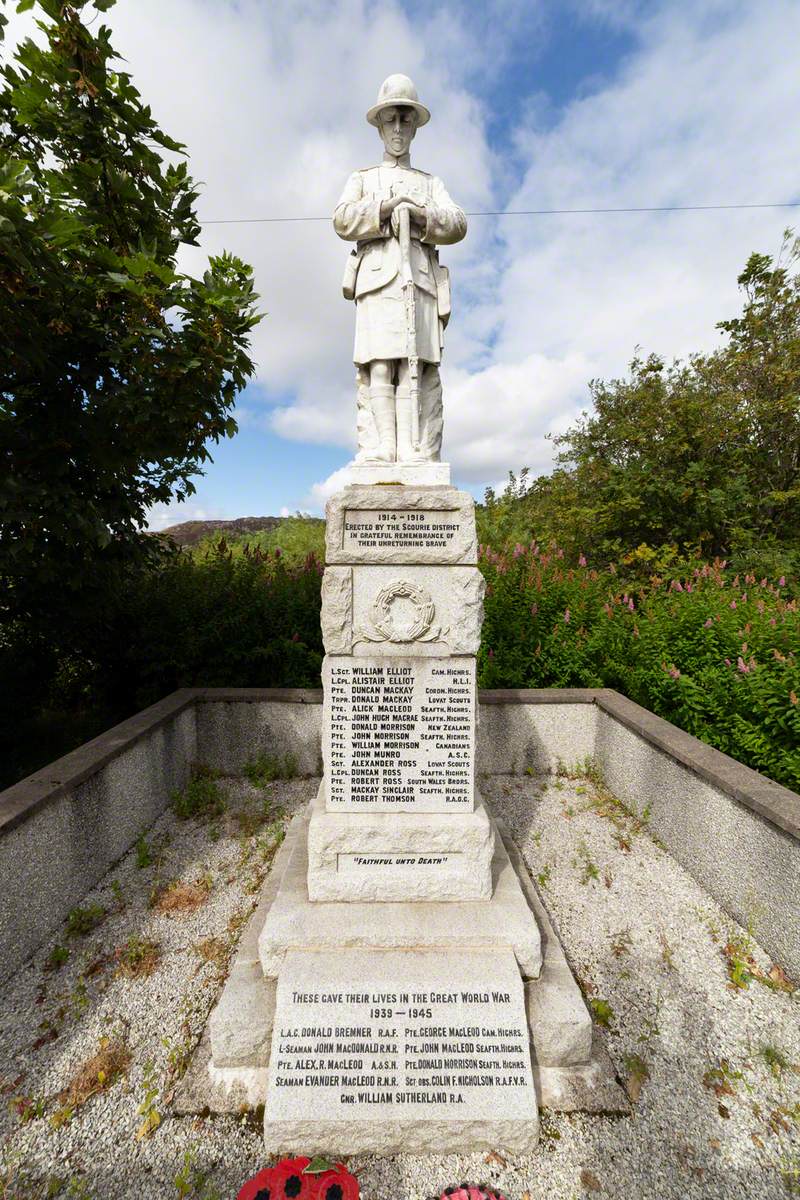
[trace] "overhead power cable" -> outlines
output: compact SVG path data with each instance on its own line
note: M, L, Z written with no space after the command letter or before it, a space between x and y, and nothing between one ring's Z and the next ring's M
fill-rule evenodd
M800 200L786 202L702 205L684 205L572 208L562 208L519 210L475 211L465 213L469 217L502 217L521 216L610 214L676 212L693 212L791 208L800 207ZM330 222L331 216L280 216L274 217L212 219L201 221L201 225L222 224L282 223Z

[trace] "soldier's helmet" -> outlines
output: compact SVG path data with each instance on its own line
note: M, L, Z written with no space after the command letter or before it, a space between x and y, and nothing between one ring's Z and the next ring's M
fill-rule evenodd
M386 108L403 106L413 108L417 114L417 123L418 127L428 123L431 113L419 100L417 90L411 79L403 74L392 74L384 80L378 92L377 103L367 111L367 121L374 126L378 126L380 112Z

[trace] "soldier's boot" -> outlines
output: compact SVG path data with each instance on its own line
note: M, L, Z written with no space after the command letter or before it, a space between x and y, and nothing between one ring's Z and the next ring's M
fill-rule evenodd
M382 462L395 462L397 457L397 436L395 402L395 388L391 385L372 385L369 389L371 406L379 438L379 447L370 456L373 461Z
M396 390L397 452L397 462L419 462L426 461L424 454L413 446L411 433L412 425L412 399L410 389L407 385L399 385Z

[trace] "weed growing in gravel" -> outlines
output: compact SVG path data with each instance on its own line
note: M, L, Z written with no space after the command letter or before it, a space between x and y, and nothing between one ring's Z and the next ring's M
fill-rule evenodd
M662 930L659 935L659 942L661 946L661 957L668 971L675 970L675 965L673 955L673 949L665 934Z
M140 978L149 977L156 969L160 961L161 953L159 943L151 939L144 939L132 934L123 946L117 947L115 953L117 964L117 973L127 978Z
M611 950L614 957L619 958L623 955L628 953L633 943L629 928L624 928L615 938L611 945Z
M91 904L84 907L77 906L68 913L66 925L67 936L71 937L84 936L96 928L107 916L106 910L101 904Z
M195 911L205 903L212 889L212 882L207 874L190 883L174 880L168 883L151 897L151 907L162 913L169 914Z
M144 869L151 865L153 861L153 856L151 848L143 833L136 842L136 865L138 869Z
M68 1087L58 1095L59 1101L75 1109L83 1105L93 1096L111 1087L122 1075L126 1074L132 1060L132 1055L125 1041L119 1037L113 1040L108 1037L101 1037L97 1051L79 1067Z
M793 1152L782 1155L781 1162L781 1175L788 1194L794 1196L800 1196L800 1156L796 1153Z
M35 1097L21 1094L13 1097L8 1101L9 1110L16 1115L22 1124L26 1124L31 1121L43 1118L46 1110L46 1101L44 1097Z
M202 961L215 967L218 981L222 982L226 976L228 962L231 946L230 942L218 937L209 937L193 945L194 952L200 957Z
M548 886L552 870L551 864L547 863L543 868L536 876L536 880L539 886L543 888Z
M171 793L174 812L180 820L197 819L208 819L219 816L226 810L226 802L213 773L206 768L196 768L183 791L176 790Z
M181 1040L174 1041L166 1036L161 1039L163 1045L167 1050L167 1076L168 1082L173 1083L180 1079L184 1074L190 1062L197 1040L192 1031L188 1016L184 1015L180 1028ZM186 1014L186 998L183 1005L183 1010Z
M650 1074L647 1062L639 1055L634 1053L624 1055L623 1061L627 1074L625 1084L630 1100L634 1103L638 1101L643 1084L649 1079Z
M798 1072L798 1068L794 1068L785 1055L775 1046L768 1044L760 1048L759 1053L765 1064L776 1078L780 1078L785 1072L791 1069Z
M220 1194L217 1189L208 1187L208 1176L195 1165L196 1157L195 1151L190 1148L184 1152L183 1166L173 1179L180 1200L187 1198L191 1200L220 1200Z
M45 962L44 969L49 972L56 972L66 963L69 958L69 949L57 943L52 949Z
M262 753L244 765L244 773L246 777L254 786L262 788L271 782L296 778L298 774L298 764L296 756L292 754L278 755Z
M610 1030L614 1018L613 1008L607 1000L600 998L590 998L589 1003L593 1015L597 1023Z
M89 998L87 986L85 980L81 978L77 982L75 986L69 994L68 1002L72 1015L76 1020L82 1016L89 1004Z
M654 1004L654 1011L652 1016L645 1016L643 1022L643 1028L637 1039L640 1044L647 1044L655 1038L660 1037L661 1033L659 1022L660 1014L664 1001L663 995L659 992L656 996Z
M583 862L583 866L580 884L586 885L592 880L598 880L600 876L599 870L597 866L591 858L589 850L585 842L581 841L578 847L578 852Z
M548 1109L541 1109L539 1113L540 1122L539 1137L539 1145L546 1151L551 1153L555 1151L557 1142L561 1139L561 1134L555 1122L555 1119Z
M757 964L752 952L754 947L751 921L746 932L738 929L732 934L723 949L729 976L729 988L734 991L747 989L753 979L771 990L793 994L797 991L797 987L786 975L780 965L774 963L766 973Z
M137 1140L143 1140L151 1136L161 1123L161 1117L156 1105L159 1093L156 1077L155 1065L152 1060L147 1060L143 1067L143 1076L142 1085L144 1093L144 1098L137 1109L137 1115L145 1118L136 1133Z

